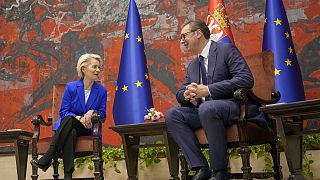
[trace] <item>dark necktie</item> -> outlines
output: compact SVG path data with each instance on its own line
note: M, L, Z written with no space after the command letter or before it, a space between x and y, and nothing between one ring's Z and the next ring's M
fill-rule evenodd
M201 71L202 83L203 85L207 85L208 84L207 79L206 69L205 66L204 61L204 57L200 55L199 57L200 71Z

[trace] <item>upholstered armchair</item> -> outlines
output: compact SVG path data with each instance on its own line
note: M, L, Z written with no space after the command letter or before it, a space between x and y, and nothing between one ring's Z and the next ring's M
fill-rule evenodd
M246 57L245 56L246 61L250 68L253 74L255 83L253 89L246 89L242 88L235 91L234 94L234 98L238 101L241 112L237 123L228 128L227 133L228 148L239 148L239 154L241 155L242 163L242 173L228 173L229 178L244 179L250 179L254 178L265 179L273 176L275 179L280 180L282 177L281 167L279 162L280 160L280 156L277 136L276 125L275 121L266 116L269 127L267 129L259 126L258 125L247 120L248 112L248 108L247 104L248 98L254 99L256 101L262 106L275 103L280 100L280 94L274 91L274 69L273 52L264 52ZM269 144L271 148L269 150L272 156L273 162L273 172L251 172L252 168L250 165L250 146L255 145L259 145L262 144ZM197 137L200 143L203 148L208 148L208 142L204 131L202 128L195 131ZM182 179L184 180L188 179L188 173L187 164L182 153L180 153Z
M80 157L84 156L93 155L92 160L94 163L94 178L91 179L99 180L103 179L103 171L102 148L102 143L99 139L98 132L101 132L101 126L100 117L98 113L94 112L92 117L93 131L93 136L81 136L77 138L76 146L75 151L75 157ZM34 126L34 132L32 140L32 159L38 159L38 155L43 155L49 148L51 141L51 137L41 138L40 133L41 126L51 126L54 121L58 119L58 113L60 108L62 96L65 88L65 84L55 84L53 90L53 94L52 117L48 116L48 121L46 122L41 115L37 115L32 119L32 123ZM58 154L53 160L52 164L54 172L53 177L55 179L59 179L58 168L59 163L57 159L62 157L62 154ZM38 168L32 164L32 174L31 176L33 180L38 179Z

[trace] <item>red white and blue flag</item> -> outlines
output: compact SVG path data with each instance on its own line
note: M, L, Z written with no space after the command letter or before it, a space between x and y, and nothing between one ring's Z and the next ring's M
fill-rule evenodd
M209 0L208 9L207 24L211 32L211 34L210 39L217 42L233 43L234 45L234 41L230 26L230 25L223 0Z

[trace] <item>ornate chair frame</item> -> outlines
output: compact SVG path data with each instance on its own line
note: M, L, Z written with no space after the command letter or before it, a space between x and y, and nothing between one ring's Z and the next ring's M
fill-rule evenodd
M240 111L239 119L236 124L229 127L227 134L228 148L233 148L237 147L240 148L239 153L242 160L242 173L228 173L229 178L250 180L253 178L264 179L272 177L278 180L282 179L282 175L280 163L280 153L277 135L276 122L265 114L266 119L269 126L268 129L263 128L249 121L248 120L248 97L256 101L262 106L277 103L280 99L280 92L273 92L274 86L274 79L273 72L274 68L273 63L273 52L264 52L254 55L245 58L252 72L254 77L259 76L268 76L268 78L259 81L268 81L266 82L257 82L253 89L240 88L234 92L234 99L239 103ZM250 154L251 152L249 146L255 145L259 145L262 144L269 144L271 148L267 150L271 153L273 161L273 172L251 172L252 168L250 165ZM208 142L204 131L202 128L195 131L197 137L201 145L201 148L208 148ZM189 179L186 161L181 151L180 152L179 156L181 163L182 180L186 180ZM260 71L264 71L266 74L261 75ZM269 87L267 83L271 83Z
M99 132L101 132L101 127L102 127L99 114L95 111L92 116L93 130L93 136L81 136L77 138L76 146L75 151L75 157L81 157L86 156L93 155L92 160L94 163L94 180L100 180L104 179L103 174L102 144L101 139L99 139ZM59 116L57 115L60 107L62 95L65 88L65 84L55 84L53 90L53 104L52 108L54 117L49 116L47 122L43 118L41 115L36 115L31 121L34 126L34 131L32 141L32 159L37 159L39 155L43 155L48 149L50 145L51 141L51 137L40 138L40 132L41 126L52 126L53 122L53 119ZM54 172L53 177L55 180L59 179L58 168L59 163L57 159L62 157L62 153L58 153L53 159L52 163ZM37 180L39 175L38 174L38 168L32 165L32 174L31 176L32 180Z

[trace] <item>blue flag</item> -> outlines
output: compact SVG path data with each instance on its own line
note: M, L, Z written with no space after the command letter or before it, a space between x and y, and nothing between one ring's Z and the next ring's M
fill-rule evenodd
M292 102L305 100L305 97L303 83L298 61L295 52L290 29L287 18L284 6L281 0L267 0L266 2L265 19L263 39L263 51L271 50L274 54L274 63L275 69L274 73L275 77L275 89L281 93L281 98L279 102L287 103Z
M142 33L139 13L136 4L134 0L130 0L128 15L126 25L126 30L124 36L124 40L119 71L113 108L113 114L114 120L116 125L129 124L135 124L144 122L144 116L148 113L147 109L153 107L153 104L148 72L146 64L146 56L144 50L144 45Z

